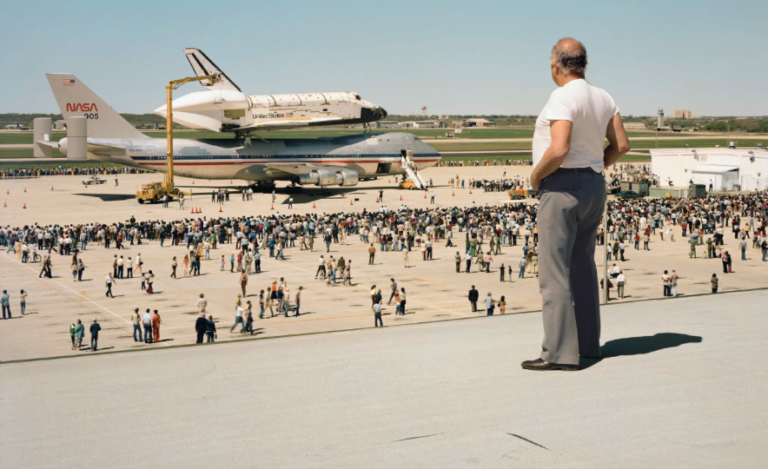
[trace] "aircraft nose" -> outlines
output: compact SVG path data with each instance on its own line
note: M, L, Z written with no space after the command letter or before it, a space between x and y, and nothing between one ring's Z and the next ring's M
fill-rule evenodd
M377 111L380 116L380 119L383 119L387 117L388 115L387 111L383 108L382 107L378 107Z

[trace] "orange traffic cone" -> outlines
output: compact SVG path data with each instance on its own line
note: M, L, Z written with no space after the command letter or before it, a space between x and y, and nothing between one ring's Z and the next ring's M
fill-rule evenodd
M402 199L402 195L400 195L400 201L404 200Z
M350 205L353 205L353 201L354 200L350 199Z
M234 181L230 180L230 184L234 183L232 182Z
M85 188L87 189L88 188L88 184L85 184Z
M51 188L52 192L54 189L54 188L52 185Z
M4 208L7 207L7 203L5 201L4 204Z
M314 202L313 203L313 209L317 207L316 206Z
M378 203L379 201L378 197L377 196L375 202Z
M191 208L191 212L189 213L196 213L194 208Z
M392 182L391 181L391 179L388 179L388 183Z
M220 205L220 209L219 212L223 212L223 210L221 206Z
M7 190L7 194L9 194L9 190Z
M424 197L425 198L427 198L427 195L425 190Z
M452 190L452 196L455 196L455 194Z
M471 195L472 194L472 190L470 188L469 194Z
M272 203L271 208L270 210L274 210L274 206Z
M23 209L26 209L26 205L24 202Z
M25 194L27 192L25 187L24 190Z
M195 182L193 179L192 184L195 184Z

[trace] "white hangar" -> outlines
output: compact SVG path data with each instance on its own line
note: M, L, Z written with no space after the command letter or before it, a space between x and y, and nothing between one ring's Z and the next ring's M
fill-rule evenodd
M708 190L719 191L751 191L768 189L768 151L764 148L681 148L677 149L651 149L653 173L657 176L662 187L668 185L671 180L675 186L686 186L691 183L706 185Z

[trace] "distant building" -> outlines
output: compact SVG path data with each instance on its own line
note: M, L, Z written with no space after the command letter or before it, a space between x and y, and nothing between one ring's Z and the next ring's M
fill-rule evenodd
M473 118L462 121L461 126L464 127L484 127L495 126L492 122L486 119L480 118Z
M646 130L646 124L642 122L623 122L624 127L626 131Z
M30 130L30 128L22 125L18 123L14 124L6 125L5 128L7 130L19 130L21 131Z
M58 120L53 123L53 129L56 130L63 130L67 128L66 120L62 119Z
M402 127L400 122L390 121L378 121L370 123L371 126L375 128L398 128Z
M674 118L692 119L693 117L692 111L690 109L686 109L682 110L683 109L681 109L675 110L675 112Z

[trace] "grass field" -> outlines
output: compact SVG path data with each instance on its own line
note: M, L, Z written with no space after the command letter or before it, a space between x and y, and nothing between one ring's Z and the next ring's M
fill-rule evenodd
M0 150L0 159L17 158L28 158L33 159L33 149L27 150ZM52 150L52 157L57 158L65 158L64 154L57 150Z
M488 128L486 129L464 129L461 134L456 134L456 138L469 139L533 138L533 128ZM291 130L258 132L257 135L264 138L310 138L340 136L363 133L361 129L314 129L312 130ZM442 137L452 129L374 129L374 133L399 132L411 133L423 138ZM33 144L33 132L0 132L0 144ZM183 130L175 130L175 136L179 138L202 139L233 138L235 134L227 133L204 132ZM696 133L680 133L665 132L657 134L660 140L672 137L696 136ZM165 138L165 131L145 131L144 134L153 138ZM630 132L628 137L655 137L653 132ZM57 141L65 137L67 132L53 132L53 139ZM729 138L733 140L748 139L751 135L737 135L731 134ZM726 141L727 136L723 134L721 138L712 137L716 140ZM754 136L764 136L767 134L750 134Z
M108 164L97 162L69 162L63 161L60 163L36 163L32 162L26 163L0 164L0 169L21 169L19 168L29 169L38 168L36 169L65 167L69 168L78 167L76 168L97 167L108 167L119 166L117 165Z

